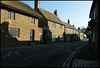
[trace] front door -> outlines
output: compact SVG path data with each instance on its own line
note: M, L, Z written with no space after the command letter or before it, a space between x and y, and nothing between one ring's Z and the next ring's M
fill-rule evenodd
M31 30L30 33L30 41L34 41L34 30Z
M41 32L40 34L40 43L44 42L43 41L43 36Z

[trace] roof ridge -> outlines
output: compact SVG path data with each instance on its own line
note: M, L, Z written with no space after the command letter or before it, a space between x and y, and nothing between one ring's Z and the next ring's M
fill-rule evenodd
M57 17L55 14L42 8L39 9L42 9L56 16ZM58 16L58 18L59 18L59 17Z

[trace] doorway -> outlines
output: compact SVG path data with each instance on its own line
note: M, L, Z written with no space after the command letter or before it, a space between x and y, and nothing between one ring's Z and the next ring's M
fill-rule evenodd
M30 33L30 41L34 41L34 30L31 30Z

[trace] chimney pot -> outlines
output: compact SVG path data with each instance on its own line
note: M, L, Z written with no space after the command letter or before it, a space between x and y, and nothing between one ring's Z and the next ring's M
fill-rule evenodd
M68 18L68 24L70 24L70 20Z
M73 26L74 28L74 25Z
M55 15L58 16L58 13L57 8L54 12Z
M78 30L80 30L80 27L78 27Z

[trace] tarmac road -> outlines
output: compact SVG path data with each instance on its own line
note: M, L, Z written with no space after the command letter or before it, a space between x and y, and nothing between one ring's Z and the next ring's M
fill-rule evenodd
M88 44L88 41L76 41L78 42L66 43L52 44L48 45L50 44L47 44L44 46L43 47L31 48L19 50L18 51L17 53L10 56L8 56L2 55L1 58L1 67L63 67L66 63L66 62L72 54L72 53L76 51L76 49L83 46Z

